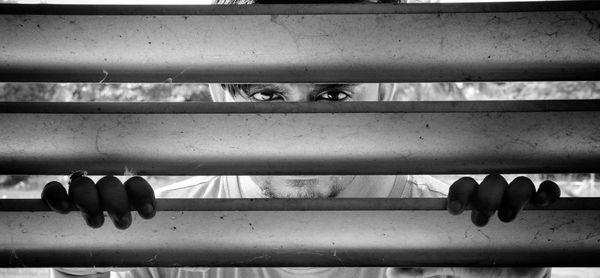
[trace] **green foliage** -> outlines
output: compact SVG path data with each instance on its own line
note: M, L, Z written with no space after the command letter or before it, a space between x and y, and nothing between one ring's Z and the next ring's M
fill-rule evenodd
M127 83L117 84L61 83L0 83L0 101L47 101L86 102L93 101L114 102L158 102L211 101L207 84L172 84L168 83L152 84ZM548 99L600 99L600 82L584 81L582 82L492 82L470 83L399 83L396 100L401 101L467 100L525 100Z
M21 101L25 102L40 101L65 102L172 102L195 101L211 101L207 84L144 84L132 83L110 84L66 83L0 83L0 101Z
M557 99L600 99L600 82L586 81L581 82L491 82L469 83L402 83L397 85L399 90L395 100L404 101L426 101L449 100L534 100Z

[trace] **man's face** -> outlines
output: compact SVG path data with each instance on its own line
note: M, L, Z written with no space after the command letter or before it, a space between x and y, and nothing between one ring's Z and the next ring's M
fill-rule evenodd
M356 84L301 84L279 83L274 83L270 84L254 84L248 85L247 90L234 95L235 102L256 101L266 102L270 101L291 102L333 101L376 101L380 98L378 93L379 84L366 83Z
M340 101L379 101L379 84L278 84L254 84L246 86L246 91L236 93L232 98L237 102L246 102L250 101L263 102L273 101L286 102ZM252 180L259 186L267 197L278 198L318 198L335 197L353 181L356 176L251 176Z

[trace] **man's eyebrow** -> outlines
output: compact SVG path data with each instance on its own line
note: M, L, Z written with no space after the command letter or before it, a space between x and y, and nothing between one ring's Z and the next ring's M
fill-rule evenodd
M334 89L352 89L357 86L361 84L358 83L346 83L342 84L315 84L316 86L316 91L324 91Z
M263 84L248 84L247 89L245 93L249 95L256 92L264 90L271 90L283 93L285 93L286 89L282 87L275 84L269 83ZM350 90L361 84L359 83L341 83L339 84L314 84L315 88L314 92L321 92L334 89Z
M248 92L245 93L249 94L258 91L264 90L267 89L278 91L283 93L284 91L285 93L285 89L281 88L281 87L274 84L250 84L248 87Z

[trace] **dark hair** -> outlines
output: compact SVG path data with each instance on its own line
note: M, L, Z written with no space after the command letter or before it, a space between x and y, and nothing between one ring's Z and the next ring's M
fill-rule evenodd
M363 2L363 0L217 0L216 4L221 5L233 5L256 4L314 4L337 3L356 3ZM250 86L249 84L221 84L222 88L228 91L233 95L239 94L241 92L247 93ZM400 0L381 0L377 2L394 2Z
M233 5L250 4L254 4L255 2L255 0L217 0L216 4L221 5Z

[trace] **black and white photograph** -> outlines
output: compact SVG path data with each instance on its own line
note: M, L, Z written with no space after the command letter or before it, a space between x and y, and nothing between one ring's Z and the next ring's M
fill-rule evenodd
M520 278L600 278L600 1L572 0L280 0L0 0L0 278Z

